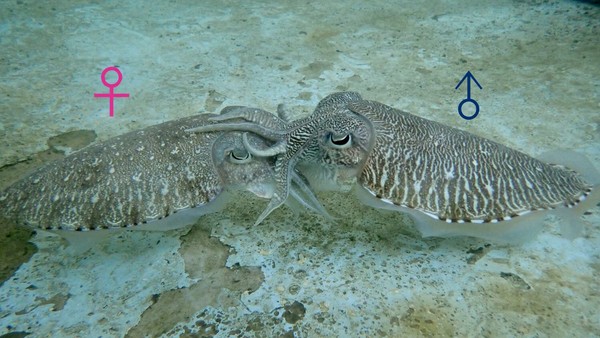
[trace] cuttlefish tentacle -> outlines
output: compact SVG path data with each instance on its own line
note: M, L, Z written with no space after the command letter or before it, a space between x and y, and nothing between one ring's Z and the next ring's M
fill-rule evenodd
M238 158L241 154L245 154L246 158L242 159L237 158L234 162L238 164L244 164L244 168L240 166L238 170L225 167L222 165L219 166L221 172L225 172L223 180L228 187L234 187L241 186L258 196L263 198L272 199L274 195L275 189L274 159L269 158L255 157L245 147L254 148L267 146L263 138L253 134L245 135L239 132L226 132L222 137L215 142L214 149L215 157L228 158L222 154L238 152ZM316 197L313 192L307 180L299 173L294 171L291 176L290 189L290 195L295 202L304 207L327 218L331 217ZM293 201L285 200L286 204ZM221 139L227 137L230 139ZM216 159L217 163L221 163Z
M374 142L371 123L363 117L358 115L348 118L344 110L343 116L331 109L321 109L309 116L284 125L276 126L264 126L254 123L260 119L251 114L232 114L219 119L220 123L212 125L188 130L192 132L219 131L232 130L254 133L276 143L269 147L260 149L246 144L246 149L255 156L275 156L275 190L268 206L259 217L256 224L260 223L273 211L282 205L288 199L292 176L297 164L310 167L313 162L319 162L311 158L315 156L321 156L328 166L343 166L338 170L344 173L349 170L353 172L360 171L358 168L363 164L370 148ZM327 107L342 106L346 103L360 99L360 95L353 93L341 93L327 98ZM341 180L357 180L353 175L344 174L335 176ZM344 143L338 147L331 148L324 146L328 142L339 143L341 139ZM229 118L241 118L251 121L245 123L229 122ZM333 168L329 168L330 172L337 171ZM339 118L344 118L340 123Z
M294 169L292 176L291 182L290 195L294 200L298 201L301 205L310 210L314 212L323 216L328 219L333 219L333 218L322 205L315 195L311 188L307 179L300 173Z

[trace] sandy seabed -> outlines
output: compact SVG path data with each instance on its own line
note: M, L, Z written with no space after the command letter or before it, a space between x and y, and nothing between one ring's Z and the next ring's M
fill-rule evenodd
M8 173L15 163L49 161L48 148L54 153L151 125L201 112L215 112L228 105L248 105L275 112L279 104L298 118L310 113L320 99L332 92L350 90L394 107L486 137L534 156L559 148L581 152L600 169L600 6L578 1L496 1L491 5L476 1L395 2L385 1L304 2L290 1L176 1L153 6L144 2L100 2L94 5L62 0L46 4L30 1L4 1L0 6L0 125L2 181L14 180L24 173ZM244 195L227 210L201 218L193 227L164 233L124 232L82 254L73 253L58 237L37 235L32 240L38 249L0 288L0 334L26 332L34 336L106 337L177 336L313 337L324 336L520 336L531 337L600 336L600 290L600 208L591 209L581 220L586 225L581 237L571 241L559 235L560 218L549 218L542 234L522 245L499 245L472 238L422 239L403 214L378 211L359 204L352 195L330 193L318 195L338 221L330 221L308 214L295 215L282 207L258 227L252 225L266 203ZM455 111L466 90L453 88L469 69L484 89L471 89L482 110L475 120L462 120ZM94 92L106 92L99 75L107 66L118 66L124 77L116 91L129 93L131 97L115 101L115 117L109 118L107 100L93 98ZM68 132L63 144L55 138Z

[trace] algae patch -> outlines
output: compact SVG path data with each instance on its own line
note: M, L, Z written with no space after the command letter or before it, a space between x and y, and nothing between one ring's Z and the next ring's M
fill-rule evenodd
M173 328L178 323L188 321L199 312L208 307L226 308L240 305L240 298L243 293L251 293L257 290L265 279L259 267L245 267L237 265L231 268L225 266L228 257L232 249L224 245L217 239L211 238L209 232L198 227L193 227L188 234L181 237L183 242L179 251L183 258L189 278L198 281L188 287L168 291L152 297L153 304L143 313L140 322L127 333L127 337L135 337L150 334L154 336L164 334Z
M27 262L33 254L37 252L37 249L34 244L28 242L34 232L31 230L0 218L0 286L25 262Z
M96 140L97 136L94 130L76 130L74 131L67 132L48 138L47 144L50 149L55 152L63 153L67 155L84 147L90 144Z

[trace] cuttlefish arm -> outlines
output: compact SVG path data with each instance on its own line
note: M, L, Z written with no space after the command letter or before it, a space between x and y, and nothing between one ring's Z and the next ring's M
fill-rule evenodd
M248 152L258 157L275 157L275 188L268 206L259 217L256 224L260 223L273 211L284 204L290 194L293 174L297 164L301 163L305 166L309 166L313 163L328 162L323 168L314 166L317 171L326 171L326 175L317 175L324 177L329 177L331 173L338 172L337 167L343 167L339 172L357 173L367 156L373 142L372 124L366 119L356 114L349 114L343 109L347 102L355 101L361 96L344 94L326 97L327 105L318 107L313 114L305 118L289 123L272 123L273 119L264 117L264 111L250 112L246 110L232 110L215 118L219 123L187 130L191 132L237 131L255 134L275 143L267 147L255 147L245 140L244 145ZM356 175L352 176L338 175L332 179L349 178L352 182L356 182ZM234 119L242 119L248 122L230 122ZM329 109L337 106L342 110ZM243 137L247 138L249 134Z
M316 197L313 192L307 179L298 171L294 170L292 175L291 182L290 195L294 200L299 202L302 206L310 210L323 216L328 219L334 219L327 211Z
M287 125L286 121L280 117L274 115L269 112L259 108L240 106L227 106L220 111L219 114L210 119L213 121L222 121L239 118L276 130L282 130L286 129Z
M221 123L199 126L194 128L190 128L185 131L195 133L199 133L219 131L248 131L253 132L271 141L279 139L285 132L287 125L285 121L267 111L257 108L241 106L229 106L224 108L217 114L209 118L210 121L220 122L223 121L230 121L225 124ZM234 123L229 120L240 119L248 122L240 122Z
M228 186L238 186L243 182L244 188L263 198L273 199L276 190L274 186L276 179L274 171L275 161L271 156L264 157L252 155L245 147L260 149L269 147L266 140L255 134L229 131L225 134L228 138L223 137L215 141L214 161L221 164L222 179ZM284 200L292 207L299 205L330 219L331 217L315 196L305 177L297 171L292 171L290 179L290 200ZM226 166L225 162L230 162Z
M276 141L275 145L260 148L248 142L248 134L244 132L243 137L244 145L249 153L258 157L272 157L285 153L287 149L285 138L288 124L276 116L261 109L236 106L224 108L219 115L216 115L209 120L222 122L188 129L186 131L192 133L201 133L221 131L241 131L250 132L271 141ZM274 169L276 174L275 181L275 187L269 204L265 211L261 214L255 224L259 224L273 211L285 203L290 192L290 186L292 181L288 166L278 157L275 162ZM325 211L320 203L315 204L316 197L310 192L308 201L302 197L294 190L294 195L300 203L310 209ZM304 195L310 189L298 179L294 181ZM249 122L224 122L235 119L241 119ZM323 215L328 215L326 210Z

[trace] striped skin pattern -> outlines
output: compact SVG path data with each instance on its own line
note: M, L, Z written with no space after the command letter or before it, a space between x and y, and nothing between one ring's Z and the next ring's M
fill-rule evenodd
M376 132L376 143L362 171L359 183L378 199L390 204L411 208L448 223L457 222L485 223L503 221L537 210L553 209L561 206L572 207L584 200L592 192L592 186L584 181L577 173L559 165L547 164L520 152L497 143L448 126L424 119L373 101L348 102L347 108L350 112L367 117L374 125Z
M322 109L318 106L315 113L305 118L290 122L283 118L278 118L265 111L231 111L212 119L221 122L187 130L192 133L223 131L244 131L244 147L255 157L267 158L275 157L275 190L269 204L255 223L258 224L287 200L290 191L291 175L297 168L310 182L314 189L323 189L312 185L314 182L320 185L342 187L341 190L347 190L356 183L359 171L374 144L372 125L365 117L355 114L350 115L344 110ZM324 99L321 106L328 108L357 98L355 93L341 94ZM265 149L248 144L246 138L253 133L275 143ZM246 122L235 122L240 119Z
M166 217L181 210L205 206L214 200L225 188L246 189L261 197L270 197L272 193L273 177L273 160L251 158L244 147L240 132L190 134L186 129L208 124L210 115L197 115L148 127L139 131L134 131L88 147L44 167L0 193L0 210L4 217L28 226L50 230L90 230L108 228L131 227ZM265 140L254 136L248 141L255 147L267 147Z
M276 195L285 197L286 172L295 168L305 176L314 190L336 190L347 191L352 185L362 201L375 207L407 212L415 218L415 224L424 236L442 236L465 235L503 241L511 240L538 230L541 224L537 218L525 217L513 218L530 213L538 216L547 214L536 210L565 209L560 207L584 207L599 198L595 195L588 199L593 187L582 179L580 175L559 165L548 164L484 138L403 112L377 102L364 101L358 93L346 92L329 95L319 103L312 115L292 122L283 121L267 126L262 122L266 118L257 114L226 114L218 118L221 123L201 127L194 131L235 130L256 133L275 144L265 149L257 149L245 142L246 149L254 155L261 157L275 156ZM580 229L579 221L564 212L570 227ZM239 123L228 121L233 118L240 118L248 122ZM272 201L261 217L272 211ZM504 224L493 227L485 225L500 222ZM596 172L592 183L597 184Z

